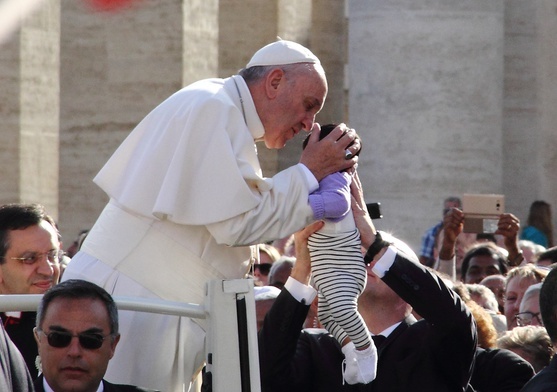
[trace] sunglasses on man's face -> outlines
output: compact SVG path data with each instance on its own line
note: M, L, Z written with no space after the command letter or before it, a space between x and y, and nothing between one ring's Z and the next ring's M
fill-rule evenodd
M254 270L258 270L260 274L265 275L265 276L269 274L272 264L268 263L264 263L260 264L254 264Z
M47 341L50 346L56 348L64 348L69 346L73 337L77 337L82 348L86 349L91 350L99 349L102 345L106 337L99 333L86 333L72 334L68 332L56 331L52 331L48 333L41 330L38 331L42 333L47 337Z

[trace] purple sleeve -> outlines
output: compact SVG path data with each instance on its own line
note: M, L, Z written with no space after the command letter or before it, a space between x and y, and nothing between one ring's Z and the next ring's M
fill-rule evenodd
M309 202L314 214L315 220L328 219L337 222L343 219L349 211L351 198L350 191L351 175L345 172L337 172L327 176L320 181L318 189L309 195Z

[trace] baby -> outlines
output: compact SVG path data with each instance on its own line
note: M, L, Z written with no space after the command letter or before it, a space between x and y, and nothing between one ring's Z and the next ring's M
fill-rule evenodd
M311 259L312 276L318 292L318 315L321 323L340 343L345 358L343 362L343 376L346 383L351 384L362 383L367 384L375 379L377 366L377 351L365 323L357 309L357 300L366 285L367 275L361 249L360 234L356 227L351 209L350 183L353 177L348 171L332 173L320 181L318 190L309 195L309 201L313 209L315 219L322 219L326 222L322 229L312 235L308 241ZM326 136L335 128L337 124L327 124L321 128L320 139ZM307 145L308 139L305 139L303 146Z

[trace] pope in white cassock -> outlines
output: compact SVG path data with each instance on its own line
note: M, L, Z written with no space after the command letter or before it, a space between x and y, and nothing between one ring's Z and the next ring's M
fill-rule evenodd
M314 121L326 98L327 88L325 73L318 58L306 48L291 41L280 40L261 48L239 74L225 79L209 79L194 83L173 94L144 118L121 145L93 181L110 196L110 200L66 270L62 279L84 279L100 285L113 295L154 298L193 303L203 303L205 282L212 279L241 278L241 264L250 258L250 245L286 237L314 220L314 212L308 201L308 195L319 187L318 182L328 174L354 166L358 159L346 155L359 149L358 142L346 150L357 134L342 125L321 141L317 140L319 127ZM204 330L197 320L182 317L125 311L120 315L121 338L119 347L105 376L110 382L127 383L169 392L187 390L193 375L203 363ZM315 131L298 164L265 179L262 175L254 141L263 140L268 148L280 148L301 130Z

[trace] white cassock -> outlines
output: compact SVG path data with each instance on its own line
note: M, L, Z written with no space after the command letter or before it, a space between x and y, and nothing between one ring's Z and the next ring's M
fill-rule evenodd
M319 186L306 167L299 164L280 172L271 178L263 178L254 141L263 137L264 129L247 86L242 77L237 75L226 79L211 79L197 82L175 93L147 115L116 151L94 180L110 197L110 201L89 233L80 251L72 260L63 275L63 279L80 278L99 284L114 296L131 296L148 297L193 303L203 303L205 284L208 280L238 278L242 275L241 264L250 258L249 245L286 237L313 221L313 213L308 203L308 194ZM198 320L137 312L120 311L120 330L122 337L106 374L106 379L112 382L132 384L169 392L187 390L192 376L203 362L204 325Z

